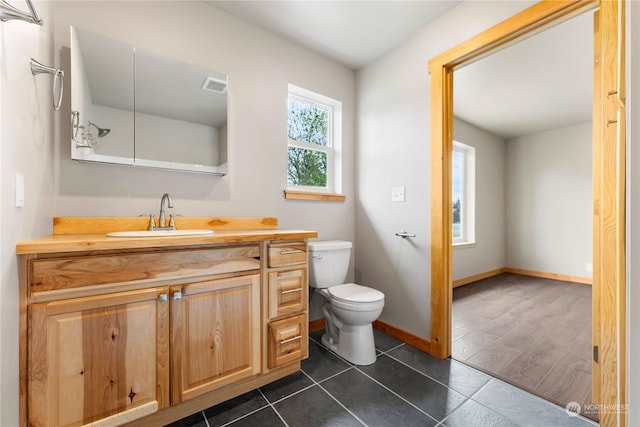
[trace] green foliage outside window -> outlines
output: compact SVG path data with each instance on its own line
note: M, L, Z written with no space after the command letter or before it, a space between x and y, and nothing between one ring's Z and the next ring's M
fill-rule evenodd
M329 113L328 109L294 99L289 98L288 119L288 139L304 145L309 144L309 149L297 146L288 146L288 185L300 186L327 187L327 152L314 150L312 146L328 146Z
M462 237L461 224L461 201L459 197L453 204L453 216L452 220L453 224L453 237L454 239Z

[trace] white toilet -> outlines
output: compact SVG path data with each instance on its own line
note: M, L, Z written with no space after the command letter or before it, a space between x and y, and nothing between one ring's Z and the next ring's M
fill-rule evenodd
M333 241L310 241L309 246L310 286L314 288L329 301L322 307L326 325L326 332L322 337L323 344L348 361L358 365L369 365L375 362L376 358L372 322L377 319L383 310L384 302L384 294L377 290L367 287L351 283L343 284L347 275L352 245L350 241Z

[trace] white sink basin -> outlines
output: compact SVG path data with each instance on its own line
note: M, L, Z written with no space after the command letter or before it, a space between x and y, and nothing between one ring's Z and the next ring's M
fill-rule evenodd
M183 229L185 230L156 230L150 231L146 230L140 231L127 231L111 232L106 234L107 237L136 238L160 237L177 236L197 236L210 235L214 234L214 230Z

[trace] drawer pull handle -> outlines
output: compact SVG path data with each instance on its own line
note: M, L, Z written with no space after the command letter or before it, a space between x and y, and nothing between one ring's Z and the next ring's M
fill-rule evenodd
M284 250L280 251L280 255L290 255L299 253L303 253L305 251L297 249L292 249L294 250Z
M294 337L280 341L280 345L282 345L298 340L299 340L303 337L300 335Z
M280 291L280 293L284 295L284 294L288 294L298 292L302 292L302 288L295 288L297 289L292 289L284 291Z

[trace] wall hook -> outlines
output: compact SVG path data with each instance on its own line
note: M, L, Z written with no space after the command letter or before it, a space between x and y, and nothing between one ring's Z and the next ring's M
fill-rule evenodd
M31 0L26 0L27 5L30 11L30 13L25 12L18 9L13 6L4 0L0 0L0 21L4 22L10 20L17 19L43 26L43 20L38 14Z
M63 83L64 72L52 67L46 66L31 58L30 62L31 66L31 71L33 75L44 73L54 75L53 85L52 89L53 97L53 107L55 111L59 110L61 106L64 86ZM57 103L56 100L56 82L59 81L59 89Z

